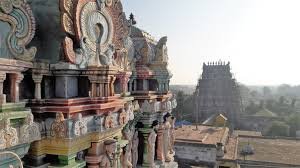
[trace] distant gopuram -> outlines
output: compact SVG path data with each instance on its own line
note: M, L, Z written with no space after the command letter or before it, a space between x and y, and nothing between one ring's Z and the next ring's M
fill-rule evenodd
M213 118L219 114L223 114L227 117L230 124L231 129L232 129L238 126L238 119L240 114L242 110L242 103L240 93L238 87L239 87L230 70L230 62L227 63L219 61L220 62L211 62L203 64L203 70L202 75L199 80L194 94L195 108L195 116L196 122L201 122L209 120L211 118Z

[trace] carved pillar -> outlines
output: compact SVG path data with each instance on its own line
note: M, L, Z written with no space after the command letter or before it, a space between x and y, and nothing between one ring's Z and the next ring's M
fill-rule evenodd
M129 84L128 88L129 86L128 90L129 92L133 92L132 91L133 80L131 79L130 79Z
M149 89L148 84L148 80L147 79L143 79L143 89L144 91L148 91Z
M151 164L149 160L148 153L149 155L148 146L148 142L149 134L154 130L151 128L141 128L138 130L142 133L144 140L143 144L144 142L143 156L143 160L142 167L151 167Z
M137 80L135 79L133 80L134 90L132 91L137 91Z
M114 96L115 94L114 85L116 78L117 77L112 77L112 81L110 83L110 92L109 96Z
M0 104L5 104L6 102L6 96L7 95L3 94L3 88L4 90L3 85L4 81L6 78L6 73L2 72L0 74Z
M16 102L15 103L19 102L19 85L21 81L22 81L24 77L23 74L19 73L17 74L15 74L11 75L11 93L12 97L11 95L12 102Z
M35 99L40 100L41 98L41 84L43 77L43 75L32 75L33 81L34 79L35 87Z
M97 93L97 77L95 76L89 76L88 78L91 84L91 97L93 97L93 98L98 96Z

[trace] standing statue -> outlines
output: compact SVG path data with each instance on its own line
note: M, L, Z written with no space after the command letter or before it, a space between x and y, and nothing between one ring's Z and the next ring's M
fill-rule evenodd
M150 167L153 168L155 167L154 159L155 155L155 144L157 135L156 132L158 125L158 121L154 121L152 125L153 129L154 129L150 134L148 138L148 160L150 164Z
M170 138L171 121L171 115L172 114L168 113L164 116L164 132L163 136L164 142L163 140L164 144L164 151L165 161L168 162L172 161L172 157L171 157L169 152L170 150L170 140L171 136Z
M139 142L138 131L135 131L132 142L132 162L133 168L136 168L137 167L138 157L138 148Z
M171 122L170 137L170 154L174 154L174 150L175 136L175 126L176 118L172 116L171 118Z
M128 144L124 147L123 151L124 150L122 161L122 167L131 168L133 167L132 162L132 150L134 129L133 131L129 128L127 129L123 129L123 135L126 141L127 140L128 140Z
M27 117L26 116L25 124L21 127L20 132L21 141L24 143L36 141L41 139L40 128L39 130L39 125L34 122L34 119L33 114L29 113Z
M116 143L117 141L113 139L109 139L104 142L105 153L101 155L100 156L101 161L100 162L100 168L116 168L115 155L117 144Z
M127 146L126 144L126 148L125 146L123 150L124 150L124 151L122 159L122 168L132 168L133 166L131 162L131 146L129 143Z
M54 121L51 126L51 131L50 129L51 136L59 138L65 138L66 134L66 126L64 120L65 122L65 120L64 116L62 112L58 112L60 113L56 113L56 119Z

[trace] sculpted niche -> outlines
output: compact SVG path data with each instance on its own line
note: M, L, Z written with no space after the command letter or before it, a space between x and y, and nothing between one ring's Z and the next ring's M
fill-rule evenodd
M0 56L6 58L11 58L12 55L16 59L26 61L32 61L34 58L37 50L35 47L27 48L26 47L34 36L35 32L35 21L30 7L25 0L1 0L0 3Z
M120 30L125 27L122 23L120 28L120 22L128 22L122 12L122 8L119 8L121 3L116 0L99 0L95 1L77 0L60 0L61 20L63 29L67 35L63 42L64 55L67 61L78 66L78 68L84 69L88 67L111 66L121 66L116 63L115 58L117 54L116 50L120 51L121 49L125 48L124 44L119 45L123 38L116 40L116 37L119 37L121 32L113 30L117 29ZM123 18L122 21L118 19Z
M25 120L25 124L20 128L20 132L21 142L23 142L23 143L36 141L41 139L41 135L40 131L39 126L38 124L34 122L34 117L32 113L28 114Z

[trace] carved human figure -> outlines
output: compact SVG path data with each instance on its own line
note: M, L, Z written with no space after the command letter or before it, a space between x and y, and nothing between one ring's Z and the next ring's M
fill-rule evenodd
M4 129L0 131L3 136L4 136L4 140L2 140L2 143L5 143L5 148L8 148L14 146L18 144L18 139L17 130L15 128L11 127L10 119L6 119L5 123L4 124L5 129L4 127ZM3 138L1 137L0 137L1 140ZM1 145L1 141L0 143Z
M62 112L58 112L60 113L56 113L56 118L52 124L51 125L51 136L60 138L64 138L66 134L66 129L64 116Z
M110 44L109 43L108 49L105 51L104 56L100 57L101 64L106 65L110 65L117 66L117 65L114 59L115 48L114 45Z
M128 140L128 144L126 146L123 151L124 151L122 161L122 166L125 167L129 168L133 167L132 162L132 145L134 131L133 131L129 129L125 129L123 132L123 137L124 135L125 140Z
M109 114L105 117L105 121L104 126L106 129L113 128L114 128L114 123L113 116L110 114Z
M87 122L86 120L82 118L82 114L80 112L78 115L77 121L75 121L74 126L74 134L77 136L85 135L87 132Z
M123 148L125 149L123 149L124 151L122 159L122 168L132 168L133 166L131 162L131 145L127 144L129 145L125 145L127 146Z
M174 154L174 150L175 136L175 126L176 118L172 116L171 118L171 122L170 137L170 154Z
M125 109L128 115L128 120L133 120L134 118L134 108L132 102L128 102L130 103L127 103Z
M152 125L152 126L154 130L149 134L148 141L148 160L150 164L150 167L153 168L155 167L154 159L155 155L155 144L157 135L156 131L158 127L158 121L154 121Z
M164 140L164 152L165 160L166 162L170 162L172 160L172 156L171 158L169 151L170 153L170 137L171 121L171 115L172 114L168 113L164 116L164 132L163 136Z
M25 123L20 129L20 132L21 142L25 143L27 142L31 142L42 139L41 138L41 134L40 131L39 126L38 124L34 122L34 116L30 113L29 113L26 118Z
M124 110L126 109L122 109L122 111L119 115L119 124L122 125L126 124L128 121L128 113Z
M137 167L138 157L138 148L139 142L138 131L135 131L134 136L133 134L132 145L132 153L131 151L132 155L132 162L133 168L136 168Z
M100 168L116 168L116 164L117 165L115 161L115 153L117 145L116 143L117 141L113 139L109 139L104 142L104 145L105 153L100 156L101 159L100 164Z

